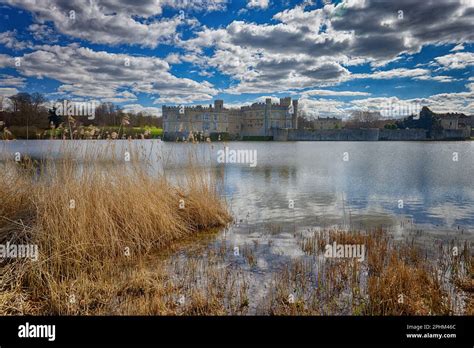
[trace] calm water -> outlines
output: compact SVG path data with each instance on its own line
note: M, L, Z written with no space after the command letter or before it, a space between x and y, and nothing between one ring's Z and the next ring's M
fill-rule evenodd
M204 144L195 145L179 143L167 143L150 140L131 143L127 141L116 141L113 146L118 158L128 150L135 156L138 148L141 156L151 159L155 167L172 175L180 175L189 158L190 151L198 157L200 165L211 168L222 181L221 192L226 198L239 224L255 230L269 224L280 225L283 231L310 227L322 227L335 225L355 228L386 225L401 234L408 225L414 225L425 230L432 230L433 234L446 233L472 236L474 231L474 142L240 142ZM5 156L13 157L16 152L33 156L60 156L63 150L61 141L14 141L0 143L0 152ZM257 155L257 165L253 167L244 163L217 163L218 153L225 145L231 150L255 150ZM76 141L73 146L76 157L82 157L106 146L106 141Z

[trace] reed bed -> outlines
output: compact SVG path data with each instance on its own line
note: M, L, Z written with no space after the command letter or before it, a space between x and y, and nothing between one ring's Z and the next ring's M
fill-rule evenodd
M332 230L316 231L309 235L299 235L299 245L308 257L293 260L274 276L267 300L260 305L259 312L277 315L433 315L473 314L473 260L470 249L470 244L466 242L453 253L454 241L440 246L435 260L431 259L412 241L396 241L384 230L378 229L369 232ZM323 257L325 246L334 242L341 244L363 244L366 248L366 259L361 263L354 258L327 258Z
M148 274L139 266L148 255L161 252L173 243L197 234L202 231L225 226L231 219L224 203L219 198L212 178L191 165L184 169L185 173L180 186L170 180L165 173L151 170L145 161L132 159L139 158L138 152L131 154L132 160L124 163L123 157L115 156L116 150L110 148L100 151L93 150L84 158L78 160L71 148L62 159L34 161L24 158L20 162L6 161L1 164L0 193L0 243L37 245L39 252L38 261L19 259L4 261L0 266L0 314L91 314L112 312L111 304L124 285L137 278L137 274Z

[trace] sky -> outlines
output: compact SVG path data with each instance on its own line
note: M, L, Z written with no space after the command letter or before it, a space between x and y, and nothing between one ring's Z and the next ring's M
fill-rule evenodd
M82 101L113 102L129 112L140 112L160 116L162 105L209 105L216 99L224 99L226 107L237 107L270 98L291 97L300 99L300 110L308 117L334 117L347 118L353 110L379 111L386 117L398 117L415 112L425 105L437 112L461 112L474 115L474 0L359 0L329 1L252 0L246 1L215 0L0 0L0 96L7 97L20 92L41 92L51 101L62 99Z

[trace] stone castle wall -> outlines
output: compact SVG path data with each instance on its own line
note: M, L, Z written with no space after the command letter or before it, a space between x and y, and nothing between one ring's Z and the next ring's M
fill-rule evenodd
M273 139L279 141L378 141L378 129L359 129L323 130L317 130L287 129L283 130L277 129L273 129Z
M434 132L429 136L428 131L423 129L398 129L394 130L388 129L346 129L336 130L280 129L272 129L274 141L412 141L435 140L463 140L468 138L463 130L443 130L438 132Z

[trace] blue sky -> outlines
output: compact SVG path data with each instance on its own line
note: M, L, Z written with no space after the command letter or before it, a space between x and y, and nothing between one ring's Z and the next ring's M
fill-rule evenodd
M99 0L81 1L47 0L32 2L25 0L0 0L0 95L7 97L18 92L42 92L52 101L61 98L117 103L127 111L159 115L162 105L210 104L215 99L224 99L227 105L235 107L271 97L277 98L288 95L300 99L301 111L309 117L326 116L346 117L354 110L381 111L386 117L399 117L426 104L437 112L456 111L474 115L473 77L474 55L474 0L387 1L375 0L313 1L253 0L249 1L171 0Z

